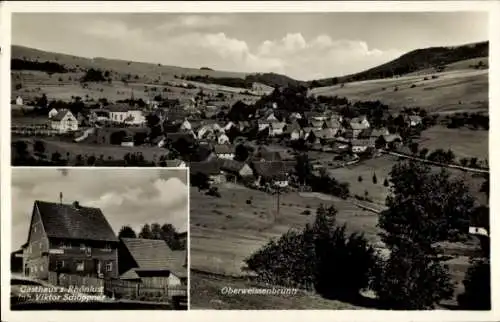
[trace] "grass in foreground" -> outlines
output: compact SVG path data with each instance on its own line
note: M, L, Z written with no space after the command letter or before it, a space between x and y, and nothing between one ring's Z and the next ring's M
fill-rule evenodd
M190 278L190 287L191 291L190 304L190 309L216 309L220 310L233 309L245 310L294 309L302 310L311 309L339 310L350 309L363 309L363 307L350 304L334 300L328 300L323 298L318 295L301 291L294 295L226 295L222 294L222 288L226 287L235 289L262 288L270 288L259 284L242 279L200 273L195 271L191 271Z

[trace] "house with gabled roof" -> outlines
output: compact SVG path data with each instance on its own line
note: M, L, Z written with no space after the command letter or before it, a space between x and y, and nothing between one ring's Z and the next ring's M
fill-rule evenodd
M346 130L346 136L353 139L356 139L362 131L370 128L370 124L366 118L367 117L358 117L350 120L349 125L349 126Z
M160 240L136 238L122 238L119 252L120 256L120 265L119 267L120 279L138 282L146 287L165 287L177 285L187 285L187 254L185 250L172 250L164 240Z
M27 241L22 247L23 251L23 269L24 275L40 279L48 279L49 271L95 277L109 277L114 278L118 276L118 253L119 241L110 225L102 212L99 208L87 207L81 205L76 201L72 204L55 203L38 200L34 202Z
M62 109L55 115L50 119L50 127L54 130L61 134L76 131L78 130L78 121L76 117L72 114L70 110L66 109Z
M269 136L272 137L282 135L287 126L286 122L282 122L276 121L278 122L271 122L269 128Z
M322 129L326 127L325 121L321 119L318 119L320 120L314 118L309 120L309 126L315 129Z
M418 115L407 115L405 118L405 120L408 125L408 126L413 127L420 125L422 122L422 117Z
M117 123L121 123L131 125L143 125L147 122L144 114L142 110L138 108L129 106L125 104L117 104L115 105L111 105L106 108L109 112L109 118L111 122Z
M224 159L220 159L220 168L223 173L228 177L228 180L236 182L237 180L247 178L253 176L253 171L251 167L247 163L234 160Z
M295 120L290 123L292 124L288 124L286 128L285 133L286 134L289 136L291 141L299 140L303 135L303 131L301 127L297 121Z
M323 140L330 141L334 141L338 132L339 131L331 128L326 128L324 129L317 129L313 130L313 132L317 140Z

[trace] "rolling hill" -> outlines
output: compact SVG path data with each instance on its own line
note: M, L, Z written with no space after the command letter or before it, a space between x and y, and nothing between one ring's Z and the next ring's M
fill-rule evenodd
M223 71L217 71L208 67L190 68L149 63L137 62L116 59L98 58L86 58L66 54L54 53L26 47L12 45L12 59L31 61L57 63L72 71L81 72L91 68L113 71L121 77L125 75L135 75L144 80L157 80L166 81L177 78L181 78L206 83L210 83L241 88L248 88L255 82L274 87L295 86L302 85L312 88L336 85L342 83L379 79L417 73L421 71L431 72L437 70L448 71L447 65L478 58L487 58L489 53L489 42L482 42L453 47L434 47L414 50L394 60L379 66L358 73L340 77L334 77L306 82L294 79L284 75L273 73L247 73ZM482 67L487 67L487 63Z
M329 86L356 81L360 81L387 78L391 78L394 76L401 76L424 70L428 70L447 71L446 65L466 60L477 58L487 58L489 54L489 41L482 42L453 47L434 47L414 50L396 59L386 63L359 73L338 77L315 80L309 83L310 87L320 87Z
M250 88L255 81L271 87L306 84L283 75L272 73L263 73L253 74L236 72L220 71L214 70L208 67L190 68L149 63L128 61L124 60L103 58L99 57L93 58L88 58L65 54L49 52L37 49L22 46L12 45L11 58L13 62L23 61L30 62L36 62L40 64L49 63L55 63L60 65L70 72L81 73L91 68L110 71L114 79L120 79L128 75L132 75L132 77L143 82L153 81L164 82L176 79L185 79L200 82L240 88Z

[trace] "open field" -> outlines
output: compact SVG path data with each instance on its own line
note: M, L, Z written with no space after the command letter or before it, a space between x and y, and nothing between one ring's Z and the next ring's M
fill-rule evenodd
M424 75L403 76L403 77L347 83L342 87L338 85L312 89L311 94L331 96L335 95L355 101L362 100L380 100L394 110L398 110L404 107L419 107L430 112L452 112L465 111L472 112L487 111L488 93L488 70L478 70L464 69L432 74L439 77L433 80L430 74ZM411 88L412 84L417 87ZM425 76L429 80L424 80ZM396 86L398 90L394 91Z
M445 72L459 71L470 70L477 70L470 66L476 65L481 62L487 66L488 65L489 57L479 57L477 58L473 58L459 61L452 63L446 65ZM434 68L423 69L412 73L406 74L406 76L413 76L422 75L424 76L435 72Z
M432 151L440 148L445 150L450 149L455 153L457 159L475 157L479 159L488 159L488 147L489 132L484 130L471 130L467 128L449 129L442 126L434 126L422 132L421 139L419 143L419 149L426 148Z
M278 237L290 228L296 228L301 229L307 223L313 221L316 209L322 204L326 206L334 205L339 212L337 217L340 223L347 223L349 231L361 231L375 244L378 240L376 224L378 218L376 214L362 210L348 201L333 197L319 198L314 194L307 194L289 193L280 195L280 214L276 216L277 208L277 202L276 197L262 192L231 184L225 184L218 187L223 198L217 198L206 196L195 189L191 189L191 214L190 221L191 229L190 233L191 243L191 268L231 275L242 275L243 260L267 242L271 238ZM310 215L300 214L306 210L310 210ZM250 205L245 202L250 198L254 199Z
M300 291L294 295L223 295L221 289L225 287L236 289L263 288L271 288L252 282L245 280L221 276L203 274L191 271L190 276L190 287L192 291L190 300L191 304L191 309L237 309L246 310L257 309L261 310L280 309L293 309L297 310L324 309L334 310L345 309L364 309L362 307L334 300L327 300L315 294Z
M387 196L389 193L389 187L385 187L383 184L385 179L389 179L389 174L394 164L397 162L398 158L387 155L382 155L382 156L367 160L361 162L347 167L328 170L327 172L341 182L349 182L349 189L352 195L358 195L364 198L366 190L368 193L368 198L379 204L384 204ZM377 183L373 184L373 175L375 174L377 178ZM360 183L357 178L361 176L362 180Z
M240 88L234 88L212 84L206 84L197 82L181 81L177 80L165 82L147 82L147 80L134 80L133 82L125 83L120 80L115 80L110 83L105 82L101 83L89 83L85 89L79 82L83 73L76 73L54 74L50 76L47 73L35 71L14 71L12 75L13 90L12 91L12 97L22 96L26 100L32 100L44 94L51 100L57 100L70 101L74 96L79 96L86 101L92 101L97 102L99 99L104 98L111 102L127 99L133 97L137 99L142 98L144 101L151 100L157 95L171 99L178 99L182 102L193 97L202 89L207 98L214 98L218 95L223 94L225 98L221 102L229 106L240 100L248 104L254 102L260 98L255 95L241 94L247 90ZM184 83L194 85L196 88L185 88L180 86ZM21 84L21 88L15 90L15 84Z

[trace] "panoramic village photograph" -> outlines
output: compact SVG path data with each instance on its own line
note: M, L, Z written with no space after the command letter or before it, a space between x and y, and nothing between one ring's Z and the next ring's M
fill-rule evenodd
M80 168L12 168L12 197L11 310L187 310L188 286L187 248L188 202L187 169L116 169L102 168L93 170Z
M162 13L13 13L12 18L11 75L11 164L15 166L96 167L85 176L98 191L109 184L123 185L121 174L107 180L96 172L101 167L189 167L190 227L176 230L179 235L189 229L190 259L190 309L305 309L490 310L489 189L489 110L488 91L489 59L488 12L365 12L184 14ZM18 275L68 287L69 282L56 273L62 260L31 256L27 229L40 217L44 226L58 223L44 218L64 209L64 220L80 213L72 202L78 198L80 207L97 207L104 233L118 252L118 273L111 269L119 286L102 279L109 266L89 266L91 279L104 284L105 299L149 298L140 292L147 284L139 269L121 266L120 250L139 247L144 224L169 224L168 217L149 220L148 200L143 202L145 216L117 217L102 205L109 204L134 214L121 196L83 199L58 187L68 178L59 173L60 183L45 188L29 186L33 194L24 195L14 214L17 243ZM60 228L44 228L48 238L68 238L70 223ZM128 240L119 230L128 224L138 239ZM14 170L14 189L20 177L24 170ZM165 270L181 279L165 260Z

